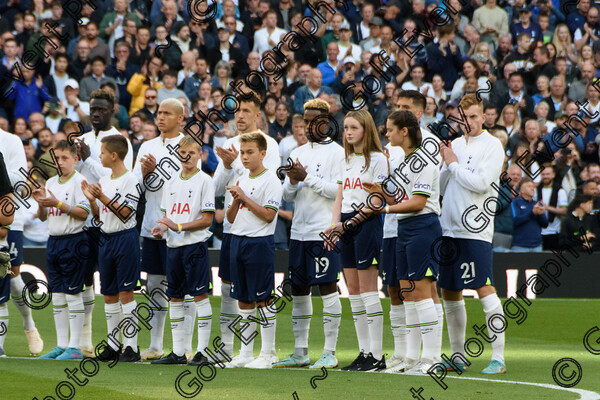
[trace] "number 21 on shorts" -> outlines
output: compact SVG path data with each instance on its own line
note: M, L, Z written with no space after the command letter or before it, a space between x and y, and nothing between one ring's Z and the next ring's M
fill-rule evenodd
M460 269L464 271L461 277L465 282L465 284L468 283L467 280L471 281L475 279L475 266L473 261L469 263L463 263L460 265Z

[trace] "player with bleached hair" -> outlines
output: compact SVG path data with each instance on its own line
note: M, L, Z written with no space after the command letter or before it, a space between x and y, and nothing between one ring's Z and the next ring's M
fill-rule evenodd
M273 365L273 367L302 367L310 365L308 354L308 344L310 323L312 315L311 287L318 284L323 303L323 320L325 343L321 358L309 368L335 368L338 364L335 353L341 315L341 306L337 285L341 268L339 254L335 251L325 249L323 240L320 234L328 227L331 220L334 203L338 190L338 183L342 178L344 158L344 149L334 141L335 137L328 136L329 116L329 104L321 99L312 99L304 104L304 120L306 125L308 142L292 151L290 155L293 165L288 169L283 189L283 197L286 202L294 202L294 213L290 237L289 268L293 299L292 320L295 343L295 351L287 358ZM337 136L338 131L329 134Z

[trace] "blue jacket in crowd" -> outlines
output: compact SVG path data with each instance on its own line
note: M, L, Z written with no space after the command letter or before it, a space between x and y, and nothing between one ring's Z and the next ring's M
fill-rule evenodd
M542 240L541 229L547 227L549 222L545 213L538 215L533 214L533 208L537 201L526 201L523 197L519 196L512 201L513 227L513 237L512 246L517 246L533 248L542 244Z

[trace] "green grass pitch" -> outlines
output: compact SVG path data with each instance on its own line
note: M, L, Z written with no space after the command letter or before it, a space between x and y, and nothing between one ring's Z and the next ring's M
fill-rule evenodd
M311 388L311 378L323 376L320 370L277 370L217 369L213 380L204 383L201 392L192 398L203 399L381 399L549 399L600 399L600 355L594 355L584 347L585 333L600 324L599 316L600 300L538 300L527 308L527 318L520 326L509 317L506 335L506 353L507 375L487 376L480 373L490 360L491 345L487 342L481 356L471 359L471 370L458 378L451 371L443 382L448 386L444 391L430 376L407 376L376 373L355 373L330 370L326 379L314 380L316 388ZM31 399L47 400L60 398L54 390L61 381L69 381L74 385L75 393L70 394L67 386L63 386L61 393L65 399L182 399L175 389L176 377L187 369L191 373L183 377L181 387L193 393L194 387L185 387L197 373L195 368L184 366L156 366L148 364L118 364L111 368L105 363L100 363L97 373L80 386L67 379L66 369L79 368L81 362L10 358L30 356L22 327L22 320L15 307L9 302L10 322L5 348L8 358L0 359L0 399L12 400ZM357 356L356 338L348 300L342 299L343 315L338 342L337 355L341 367L346 365ZM574 358L582 367L581 381L569 390L559 387L552 377L553 365L562 358ZM291 304L287 304L277 318L277 349L279 357L283 358L294 350L291 320ZM320 298L314 297L314 313L311 325L309 356L313 362L319 358L324 343ZM34 310L34 318L45 344L44 353L56 345L52 309ZM484 315L478 300L468 299L466 303L468 315L467 339L475 336L472 326L484 324ZM96 343L107 337L102 298L98 295L94 315L94 339ZM394 351L389 321L389 299L383 299L386 324L384 330L384 352L390 357ZM219 334L218 317L220 298L211 296L214 317L212 325L213 337ZM149 345L149 333L143 329L138 336L141 352ZM593 348L600 349L600 332L596 331L588 337ZM165 351L170 352L171 336L168 319L165 330ZM450 353L446 327L442 352ZM260 336L255 342L255 355L260 349ZM562 374L568 377L573 369L567 367ZM423 390L418 394L411 394L411 388ZM76 376L83 382L84 377L80 372Z

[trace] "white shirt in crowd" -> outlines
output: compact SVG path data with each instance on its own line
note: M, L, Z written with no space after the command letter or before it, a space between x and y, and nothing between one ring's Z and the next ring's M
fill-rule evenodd
M273 49L276 46L269 44L269 38L277 45L280 41L281 37L285 35L288 32L276 26L274 30L270 35L266 27L256 31L254 35L254 46L252 51L258 52L261 57L265 51Z
M281 160L281 165L286 165L288 164L287 160L291 153L294 149L298 148L298 143L292 134L283 138L279 143L279 148ZM295 162L294 158L291 159Z
M547 228L542 228L541 235L551 235L560 233L561 221L561 217L556 214L554 220L548 224ZM561 187L558 192L556 208L564 207L568 207L568 202L567 193ZM542 200L546 205L550 205L550 200L552 192L552 187L542 187ZM539 201L536 190L533 199L535 202ZM546 216L550 218L549 212L545 211Z
M362 203L366 208L369 194L363 189L362 182L381 183L389 176L389 167L387 158L383 153L375 152L371 152L370 167L366 170L366 161L364 155L354 153L349 156L348 161L344 163L343 179L337 183L342 183L343 196L341 213L350 213L356 211L352 206L354 203L357 207Z
M78 113L75 110L75 106L67 104L66 105L66 118L71 120L75 122L80 122L80 118ZM90 113L90 107L89 102L80 101L78 102L80 109L87 115L91 114Z
M290 239L301 241L323 241L319 234L329 227L331 223L334 204L338 189L338 184L342 179L345 153L343 148L338 144L334 142L323 144L309 142L291 151L290 156L295 163L296 157L302 165L306 167L307 174L303 182L299 182L295 185L291 184L289 177L285 179L283 187L283 198L287 203L294 202L294 213L292 222Z
M83 175L74 170L72 174L66 181L61 182L58 175L48 179L45 186L47 192L51 191L59 201L74 208L79 207L90 213L90 205L81 188L81 183L84 179ZM80 220L68 215L55 207L48 207L47 211L48 219L48 233L52 236L61 236L74 234L83 232L85 224L85 220Z
M403 84L402 85L401 89L404 90L413 90L418 91L423 94L429 96L430 96L435 92L431 83L423 82L422 82L420 86L416 86L412 81L408 81Z
M115 201L118 206L118 210L122 207L127 207L133 210L128 219L124 221L110 210L107 206L98 201L97 202L100 212L99 211L101 224L100 227L104 233L114 233L136 227L136 220L135 213L140 197L141 190L138 180L133 173L129 170L119 177L113 178L109 175L100 178L99 183L102 187L103 193L110 199Z
M162 212L176 224L181 224L194 221L201 218L203 212L215 212L215 199L214 186L210 177L199 168L195 174L187 178L183 178L180 173L166 184L162 194L162 199L160 207ZM180 233L168 229L166 238L168 247L175 248L206 241L211 237L212 233L208 228L191 231L184 231Z
M267 169L260 174L254 177L250 176L249 170L239 178L239 185L246 195L261 206L278 211L282 197L282 185L274 171ZM277 222L277 216L269 223L261 219L249 210L246 206L242 204L231 227L231 233L238 236L255 237L261 237L274 235ZM231 207L231 203L227 203L227 208Z
M362 49L358 45L351 43L349 44L352 48L350 56L354 58L355 60L359 60L361 59ZM343 63L343 61L346 56L349 46L342 45L340 42L337 42L339 49L338 61Z
M469 137L468 144L463 136L452 141L452 148L459 161L443 166L440 175L440 192L444 199L442 206L441 223L443 235L455 238L483 240L491 243L494 229L493 215L486 214L484 204L488 198L497 198L498 193L492 186L493 182L498 183L504 160L504 152L501 142L485 130L481 134L475 137ZM488 219L481 219L480 215L485 215ZM467 212L471 207L475 208Z

